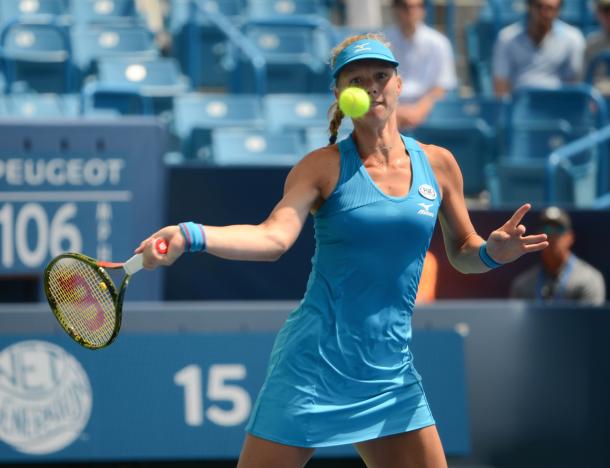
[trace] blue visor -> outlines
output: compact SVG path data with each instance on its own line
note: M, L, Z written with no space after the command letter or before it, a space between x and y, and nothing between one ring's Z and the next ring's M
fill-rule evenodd
M398 66L399 62L395 58L391 50L379 41L372 39L361 39L349 45L340 52L335 61L332 76L336 79L342 69L348 64L355 61L366 59L372 59L381 60L390 63L394 66Z

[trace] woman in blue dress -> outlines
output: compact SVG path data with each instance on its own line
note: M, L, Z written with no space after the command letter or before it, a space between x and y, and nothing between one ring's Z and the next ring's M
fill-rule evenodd
M313 213L316 243L311 272L303 300L290 315L278 335L270 359L266 378L252 412L238 468L297 468L305 465L317 447L353 443L369 468L413 467L438 468L447 467L442 445L410 352L411 318L421 270L438 214L440 218L447 254L453 266L463 273L482 273L547 246L545 234L527 235L521 221L531 205L522 205L505 224L493 232L486 241L477 234L469 218L464 199L462 175L450 151L402 136L398 131L396 113L402 82L396 71L398 63L381 35L368 34L350 37L334 49L331 61L336 97L344 87L357 86L367 90L372 102L366 116L354 120L354 132L347 138L335 144L343 113L336 108L330 125L331 143L305 156L288 174L282 198L265 221L258 225L209 226L189 222L163 228L141 243L136 252L143 252L147 268L172 264L184 251L204 251L225 259L275 261L295 243L308 215ZM164 257L153 250L154 240L161 237L169 241L169 252Z

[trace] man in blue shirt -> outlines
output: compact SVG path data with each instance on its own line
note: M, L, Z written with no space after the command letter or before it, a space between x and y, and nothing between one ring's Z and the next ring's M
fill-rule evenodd
M577 29L557 19L562 5L562 0L528 0L528 9L526 18L502 29L495 44L493 60L494 89L498 97L510 94L515 88L523 86L544 87L559 87L564 83L577 81L581 73L585 40L581 32Z

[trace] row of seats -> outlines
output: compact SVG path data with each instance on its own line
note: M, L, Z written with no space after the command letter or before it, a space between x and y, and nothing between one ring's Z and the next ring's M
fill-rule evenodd
M55 17L62 22L84 24L104 22L131 21L142 21L143 17L136 7L136 0L0 0L0 23L4 24L15 19L25 19L38 18L43 15ZM310 14L328 18L332 1L324 0L194 0L203 12L220 13L236 20L244 18L259 18L273 16L286 16L298 14ZM169 4L170 9L167 22L171 29L179 28L187 21L190 14L187 1L173 0Z
M587 85L573 85L559 90L525 89L518 92L510 101L487 97L464 99L452 98L439 102L426 122L409 133L419 140L448 148L455 156L464 175L464 192L471 197L485 190L490 190L494 204L521 197L519 192L528 193L532 202L544 199L544 182L549 155L560 147L608 126L608 113L606 104L597 91ZM209 164L234 165L294 164L303 154L328 143L328 110L334 99L331 94L271 94L266 96L199 93L184 93L174 97L150 95L151 106L167 106L166 118L175 141L172 149L182 154L182 159L202 161ZM565 171L567 195L578 175L591 192L597 195L597 187L607 185L608 171L597 147L593 146L582 151L581 158ZM76 96L66 96L67 104L48 96L41 96L39 105L33 96L11 95L0 101L0 109L26 116L50 116L54 108L73 117L77 107ZM108 90L104 107L89 102L84 94L80 104L85 115L115 115L144 112L127 112L134 104L133 97ZM350 119L345 119L341 127L340 139L348 135L352 128ZM95 97L103 100L103 94Z

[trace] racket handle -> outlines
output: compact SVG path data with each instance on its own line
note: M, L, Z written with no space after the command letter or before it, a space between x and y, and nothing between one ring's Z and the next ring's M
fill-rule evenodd
M142 254L136 254L124 263L123 268L125 272L129 275L133 275L139 271L143 268L143 258ZM166 241L162 238L157 238L154 244L155 248L159 254L166 254L168 250L168 246Z

